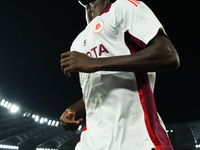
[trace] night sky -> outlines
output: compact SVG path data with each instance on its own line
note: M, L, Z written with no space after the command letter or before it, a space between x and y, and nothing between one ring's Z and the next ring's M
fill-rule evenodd
M19 105L42 114L58 118L66 108L78 100L82 97L81 91L79 83L78 73L72 73L72 77L68 78L62 73L60 66L60 54L69 50L70 46L77 34L83 30L86 25L84 8L75 0L1 0L0 3L0 94L8 98L13 102ZM199 62L200 25L199 20L200 14L197 1L174 1L170 0L164 1L159 0L153 1L143 1L151 8L163 25L172 42L176 48L179 54L181 62L181 66L176 70L157 73L157 79L155 91L155 99L158 111L163 119L165 123L173 123L200 120L200 102L199 93L200 87L199 70L200 60Z

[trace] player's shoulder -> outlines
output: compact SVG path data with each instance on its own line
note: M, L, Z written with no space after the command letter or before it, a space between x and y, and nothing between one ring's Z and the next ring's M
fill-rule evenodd
M152 11L144 2L135 0L118 0L114 3L115 5L114 7L117 13L117 16L121 16L122 18L126 16L132 16L137 15L142 16L140 15L144 16L146 14L152 14Z
M84 32L84 30L82 31L78 34L74 40L71 45L71 48L70 48L72 52L74 46L76 45L77 41L79 41L79 40L83 34Z
M133 10L142 9L140 8L144 9L149 7L147 6L146 5L146 4L141 1L133 0L116 0L114 4L114 6L116 9L120 9L125 11L128 10Z
M144 3L142 1L130 0L117 0L113 3L117 6L121 6L122 7L126 6L130 6L133 7L131 6L137 7L142 3Z

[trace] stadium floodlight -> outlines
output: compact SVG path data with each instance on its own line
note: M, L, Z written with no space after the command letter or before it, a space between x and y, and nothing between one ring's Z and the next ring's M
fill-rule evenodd
M8 145L4 145L0 144L0 148L7 149L19 149L19 147L18 146Z
M15 146L10 146L10 149L15 149Z
M57 127L59 125L59 121L57 121L55 125Z
M8 105L8 101L5 101L4 105L5 109Z
M7 109L10 109L12 104L10 103L8 103Z
M46 118L44 118L44 122L47 122L49 120Z
M23 115L23 117L26 117L27 116L27 112L26 111Z
M78 130L81 130L82 126L83 125L79 125Z
M51 125L54 126L55 124L55 120L53 120Z
M39 120L39 116L37 114L35 117L35 121L38 122Z
M45 148L36 148L36 150L59 150L57 149Z
M36 116L35 114L32 114L32 115L33 120Z
M51 120L49 120L48 123L48 125L51 125Z
M10 110L12 113L16 113L19 109L19 107L13 104L10 109Z
M43 124L44 122L44 118L43 117L40 119L40 123Z
M200 148L200 144L196 144L195 146L196 148Z
M5 100L6 99L2 99L0 105L3 106L4 106Z
M6 145L6 148L9 149L10 149L10 145Z
M31 113L29 112L28 111L26 116L28 117L31 116Z

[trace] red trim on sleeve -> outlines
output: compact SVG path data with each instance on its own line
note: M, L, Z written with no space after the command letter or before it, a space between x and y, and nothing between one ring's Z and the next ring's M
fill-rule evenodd
M87 126L85 125L82 131L82 132L87 130Z
M82 131L83 132L87 130L87 126L85 125ZM81 142L81 141L82 140L78 141Z

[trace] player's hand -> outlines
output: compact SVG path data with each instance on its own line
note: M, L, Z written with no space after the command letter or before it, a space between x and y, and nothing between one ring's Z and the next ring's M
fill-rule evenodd
M72 110L66 110L62 115L60 118L61 122L61 124L66 130L75 131L79 126L83 120L81 117L80 119L76 121L74 120L75 118L75 112Z
M94 58L92 58L85 54L74 51L72 52L67 51L69 52L66 52L61 54L61 58L60 63L61 63L61 67L63 71L68 77L71 76L70 72L84 72L88 73L95 72L95 67Z

